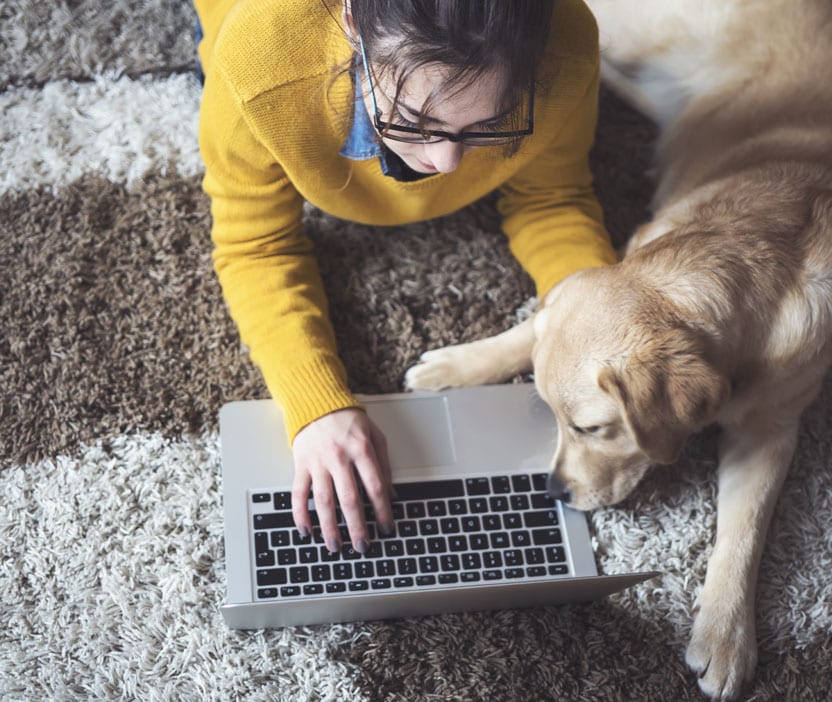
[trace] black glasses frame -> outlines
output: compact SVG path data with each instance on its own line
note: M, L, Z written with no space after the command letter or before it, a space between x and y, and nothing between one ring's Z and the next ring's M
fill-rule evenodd
M457 133L453 133L440 130L424 129L392 124L381 119L381 112L378 107L373 87L369 66L363 41L359 35L359 46L365 75L373 109L373 125L381 137L408 143L435 143L446 140L455 143L461 143L474 146L499 145L512 142L519 138L533 134L534 124L534 79L530 81L527 125L526 129L501 132L484 132L464 131ZM394 133L398 132L415 136L409 137Z

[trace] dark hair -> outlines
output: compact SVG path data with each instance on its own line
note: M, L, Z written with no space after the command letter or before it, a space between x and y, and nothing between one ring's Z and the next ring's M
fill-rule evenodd
M354 23L374 64L393 71L397 87L393 99L396 104L402 87L413 70L432 64L449 68L448 78L435 88L422 107L422 113L429 113L431 101L441 94L452 94L474 83L477 79L499 68L505 76L501 103L505 110L519 104L527 94L547 42L555 0L351 0L351 12Z

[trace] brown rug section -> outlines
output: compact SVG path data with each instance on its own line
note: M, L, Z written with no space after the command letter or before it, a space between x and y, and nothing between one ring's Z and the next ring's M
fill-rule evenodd
M0 5L0 91L11 85L40 85L46 82L61 79L87 80L105 71L137 76L143 73L168 73L196 66L194 38L196 15L190 0L72 0L57 1L31 0L4 0Z
M696 685L695 675L687 670L678 647L668 644L679 634L671 627L649 621L638 612L629 613L612 598L591 604L455 615L364 625L366 634L335 654L359 669L367 698L376 702L455 699L470 702L522 702L533 701L618 702L705 700ZM741 698L750 702L820 702L829 698L813 679L813 670L825 669L832 653L831 641L819 641L804 648L772 653L762 646L754 682L746 687Z
M133 191L91 176L55 192L45 188L0 196L0 274L4 282L0 302L4 333L0 341L0 382L6 391L0 404L4 438L0 459L20 463L67 451L79 443L139 429L157 430L172 436L215 426L217 413L223 401L266 396L261 379L243 351L225 310L211 266L208 204L197 179L149 177ZM510 254L491 200L485 200L452 216L397 229L374 229L337 220L310 208L307 225L316 242L340 348L355 392L400 391L403 372L427 349L500 332L516 322L516 309L535 293L531 282ZM635 127L647 138L651 129L635 114L609 101L600 141L593 158L610 227L618 242L643 217L648 183L635 175L646 167L646 141L622 138Z

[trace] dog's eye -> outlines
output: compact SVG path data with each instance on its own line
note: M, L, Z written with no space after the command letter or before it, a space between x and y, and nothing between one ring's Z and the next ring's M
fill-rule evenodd
M596 425L581 427L574 425L570 425L570 427L575 433L582 434L594 434L600 429L600 425Z

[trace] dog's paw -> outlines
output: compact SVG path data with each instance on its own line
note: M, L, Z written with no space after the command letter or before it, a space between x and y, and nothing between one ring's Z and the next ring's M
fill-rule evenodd
M702 604L694 621L691 638L686 655L686 663L699 677L699 686L703 693L713 700L733 700L739 695L743 682L752 678L757 660L757 649L754 613L744 606L731 603L724 599L720 604L710 605Z
M478 383L471 380L469 371L470 367L466 362L467 355L462 346L452 346L425 352L420 358L421 362L407 370L405 374L405 387L409 390L430 390L435 391L450 387L459 387Z

